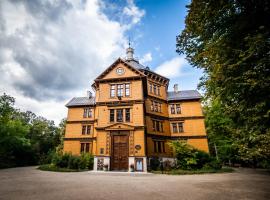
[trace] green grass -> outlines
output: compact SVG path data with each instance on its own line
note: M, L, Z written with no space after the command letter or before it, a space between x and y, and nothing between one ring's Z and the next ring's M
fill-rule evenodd
M219 170L215 169L206 169L190 170L174 169L173 169L169 171L163 171L163 174L174 175L186 175L199 174L216 173L225 173L232 172L235 170L231 168L229 168L225 167L227 168L217 169ZM158 174L162 174L162 171L150 171L153 173Z
M40 165L38 168L39 170L46 171L62 172L77 172L88 171L86 170L70 169L68 168L60 168L55 166L51 164L47 164L43 165Z

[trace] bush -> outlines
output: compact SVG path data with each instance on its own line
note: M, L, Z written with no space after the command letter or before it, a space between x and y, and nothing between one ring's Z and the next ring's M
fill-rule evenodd
M214 159L207 153L203 151L196 149L189 145L184 141L174 141L170 143L170 144L174 151L176 159L177 159L176 167L177 169L192 170L197 169L201 169L204 167L208 167L208 169L212 168L213 169L220 169L222 164L218 162Z
M203 166L203 169L213 169L218 170L222 168L222 166L221 162L216 160L213 160L207 163Z
M68 164L68 168L71 169L79 169L80 163L80 158L81 157L72 155L69 159Z
M94 162L93 156L88 153L83 153L83 155L82 153L80 157L79 168L82 169L93 169L93 160Z
M65 154L54 152L51 157L51 161L50 163L57 168L64 168L80 170L81 169L93 169L93 167L94 159L92 155L88 153L84 153L79 156L73 155L72 155L69 153L63 153ZM43 163L46 164L48 163Z
M158 157L154 157L150 159L150 168L151 170L155 170L159 169L160 165L160 162Z

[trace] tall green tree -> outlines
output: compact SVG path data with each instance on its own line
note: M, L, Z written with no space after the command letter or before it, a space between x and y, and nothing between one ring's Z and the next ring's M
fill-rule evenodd
M64 128L65 124L62 121L60 128L55 126L54 122L46 119L42 117L37 116L33 113L29 111L25 112L22 112L14 107L15 99L9 95L3 94L0 98L0 168L16 166L31 165L48 160L47 156L50 152L55 151L57 146L61 144L62 136L63 138Z
M185 21L185 28L177 38L177 52L185 54L189 62L194 66L204 70L204 76L201 80L200 86L205 90L207 102L211 103L218 100L225 114L232 122L230 126L232 130L230 135L234 145L238 146L238 152L242 159L251 162L270 158L270 22L270 2L263 0L222 0L218 1L214 0L192 0L191 4L187 6L188 10L188 14Z

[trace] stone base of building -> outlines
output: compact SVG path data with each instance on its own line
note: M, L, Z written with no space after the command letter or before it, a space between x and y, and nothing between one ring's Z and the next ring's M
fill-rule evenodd
M147 172L147 157L128 157L128 172ZM93 170L96 171L102 171L106 170L110 171L111 170L110 161L111 158L108 156L94 156L94 165ZM131 168L132 164L134 166L133 169ZM104 168L104 166L108 166L108 168Z

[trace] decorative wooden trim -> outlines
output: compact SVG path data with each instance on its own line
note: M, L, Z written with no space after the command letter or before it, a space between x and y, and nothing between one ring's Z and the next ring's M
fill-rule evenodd
M154 114L155 113L145 113L145 116L149 116L154 119L164 120L175 121L182 121L192 119L203 119L206 117L202 116L191 116L175 117L170 117L166 116L158 115L158 113Z
M96 140L96 137L88 138L89 137L85 138L86 137L82 138L64 138L64 141L91 141Z
M168 103L166 99L162 99L161 96L156 96L158 95L154 96L153 94L149 93L148 95L147 93L147 97L149 100L153 100L160 101L166 104Z
M206 117L202 116L187 116L183 117L169 117L169 121L181 121L182 119L182 121L190 119L203 119Z
M65 106L68 108L79 108L77 107L82 108L91 108L95 109L96 105L95 102L94 104L84 105L79 105Z
M151 137L153 139L162 139L167 140L165 139L169 140L190 139L205 139L209 138L205 135L188 136L169 136L159 135L151 134L147 134L147 137Z
M167 100L168 103L175 103L188 101L191 102L195 102L200 101L202 97L194 97L196 98L182 99L179 100L175 99L171 100Z
M161 120L167 120L170 119L166 116L159 115L159 113L154 113L156 114L152 113L147 113L146 111L145 116L149 116L154 119Z
M126 81L138 80L142 80L144 78L140 76L131 76L129 77L118 77L114 78L100 79L96 79L95 81L99 83L107 83L107 82L112 84L113 83L121 82Z
M114 131L129 131L134 130L143 129L146 127L144 126L130 126L130 128L125 128L121 127L120 129L118 128L110 128L107 126L105 127L93 127L97 130L101 130ZM113 124L111 125L109 126L111 126L115 125Z
M96 105L99 106L106 106L110 107L117 106L130 106L136 104L142 104L145 102L142 100L128 100L124 101L120 100L122 101L117 101L101 102L97 102Z
M69 124L73 124L78 123L87 124L91 123L89 124L93 124L98 120L75 120L77 121L73 120L75 121L68 121L65 123Z

